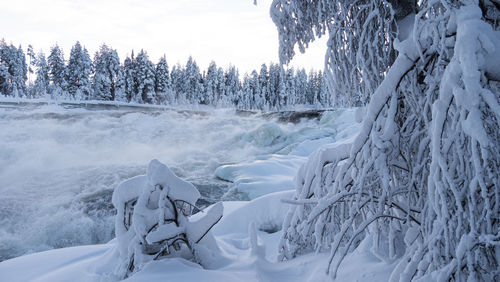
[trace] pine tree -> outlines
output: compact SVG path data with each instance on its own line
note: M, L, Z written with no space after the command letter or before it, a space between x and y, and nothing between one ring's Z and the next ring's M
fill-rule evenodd
M202 90L201 77L200 70L197 64L190 55L188 59L184 72L184 78L187 84L185 92L187 101L188 103L195 104L204 103L203 98L201 94Z
M258 79L260 91L260 96L258 100L258 101L263 104L258 105L258 108L264 110L268 110L269 108L270 95L269 90L269 77L267 68L266 64L262 64Z
M27 93L26 89L27 73L28 69L24 52L20 45L17 50L13 49L14 53L14 62L11 68L12 76L15 87L15 91L14 96L23 96Z
M240 88L239 78L239 74L237 70L234 66L230 66L224 76L224 88L222 96L222 105L228 107L226 106L231 106L237 103L237 94Z
M30 44L27 49L27 55L29 60L28 65L28 84L31 88L32 84L32 78L31 78L35 71L36 63L36 55L33 49L33 46Z
M62 49L56 44L56 45L52 47L49 55L47 59L49 70L49 78L52 83L50 88L49 86L49 92L54 95L62 95L62 92L66 90L67 86L66 75L67 72L65 64L64 57Z
M288 101L287 101L289 93L286 92L287 88L286 87L286 78L285 71L283 67L279 66L279 74L278 78L277 95L276 93L277 99L277 108L278 110L282 109L286 107Z
M11 75L9 72L9 62L11 61L10 56L9 46L7 45L3 39L1 40L0 41L0 93L1 93L6 96L10 95L11 89L12 88L11 83Z
M224 96L225 86L225 73L224 71L220 66L217 70L216 89L216 105L223 105Z
M175 94L175 100L177 104L189 103L186 99L186 95L188 87L188 81L185 76L185 71L183 67L178 63L172 68L171 76L172 84Z
M120 96L124 96L124 82L123 74L118 55L116 51L103 44L98 52L97 51L94 57L94 62L95 70L93 80L94 98L101 100L106 100L113 101L117 95Z
M170 95L171 85L171 81L167 62L165 56L163 56L156 65L155 76L155 90L157 99L156 104L164 104L170 98L165 96Z
M49 75L49 70L45 56L45 54L41 51L40 51L37 56L36 61L36 77L33 88L34 88L34 97L40 97L44 96L48 93L48 89L50 80Z
M249 109L262 109L263 105L263 101L261 99L262 95L261 94L261 90L259 82L259 75L257 71L253 70L250 75L249 81L250 95L251 95L250 100L250 104Z
M290 68L286 70L285 77L284 82L285 80L285 91L286 95L284 98L284 106L293 105L295 105L297 100L297 95L296 91L297 79L295 72L293 68Z
M21 47L17 48L11 44L7 45L4 40L0 40L0 62L1 68L0 86L0 90L4 95L17 97L22 96L26 93L27 67L24 54L24 53Z
M136 97L141 99L135 101L141 103L153 103L155 100L155 69L154 64L150 61L148 56L145 51L141 50L136 58L135 65L135 76L137 88L137 95Z
M135 62L134 53L132 50L131 56L126 58L124 62L123 70L124 82L124 94L127 102L129 102L135 100L135 96L137 92L137 86L135 80Z
M81 100L87 100L92 97L91 93L91 89L90 75L92 71L92 63L89 55L87 50L81 46L78 40L71 50L69 61L67 68L67 80L68 86L67 88L72 97Z
M217 68L216 64L213 60L209 65L205 76L204 77L204 82L205 100L207 104L215 105L215 104L217 100L217 87L218 83L217 78Z
M251 79L248 74L245 74L241 88L241 90L239 91L237 108L242 109L251 109L252 106L251 101L252 95L251 91L250 82Z

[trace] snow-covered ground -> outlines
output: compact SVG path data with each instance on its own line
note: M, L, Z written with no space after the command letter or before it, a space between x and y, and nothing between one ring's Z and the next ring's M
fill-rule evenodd
M240 201L224 202L224 218L214 227L213 232L222 251L223 257L213 269L204 269L197 264L183 259L166 259L149 263L146 267L124 281L328 281L325 271L328 254L312 254L303 256L288 262L276 262L277 246L281 231L270 233L257 230L258 246L252 246L248 230L250 223L255 223L256 228L270 224L280 224L287 209L286 204L281 203L280 199L292 197L293 191L271 193L249 202ZM116 279L111 275L117 262L116 242L112 241L107 244L66 248L33 254L5 261L0 264L0 281L112 281ZM368 246L351 254L346 260L338 275L337 281L387 281L393 266L382 262L369 253Z
M257 234L258 242L257 246L252 246L248 230L252 222L257 228L280 224L288 207L279 200L292 197L293 191L283 191L266 195L249 202L237 201L224 202L224 218L214 227L213 232L222 251L222 258L213 269L204 269L197 264L178 258L150 262L146 267L125 281L330 281L325 272L328 254L309 254L287 262L276 262L277 246L281 231L270 233L258 230ZM32 254L5 261L0 264L0 281L116 281L112 273L118 261L117 257L116 240L106 244L72 247ZM384 263L372 255L367 246L349 255L338 274L337 281L387 281L394 265Z
M114 281L113 272L118 262L116 247L113 228L114 216L110 198L113 189L123 180L144 173L149 160L156 158L168 165L178 176L195 184L202 194L200 205L208 205L219 200L224 200L224 217L212 230L222 252L222 258L210 271L184 259L170 259L153 262L127 280L134 281L166 280L173 281L319 281L327 279L325 273L328 254L309 254L285 263L276 261L282 221L288 206L279 200L293 196L293 177L310 153L326 143L349 141L360 127L354 122L354 110L324 112L320 119L304 119L297 123L278 122L279 114L263 116L257 113L245 113L228 110L218 110L197 112L152 109L134 110L88 110L76 107L22 105L0 108L0 156L0 259L21 256L0 263L0 281ZM370 245L349 255L337 276L339 281L386 281L393 266L380 261L369 253ZM249 225L257 228L258 246L252 246L249 234Z

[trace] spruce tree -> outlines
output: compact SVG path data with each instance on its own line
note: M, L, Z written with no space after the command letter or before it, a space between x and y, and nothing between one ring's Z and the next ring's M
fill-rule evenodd
M137 86L135 80L135 62L134 53L132 50L131 55L131 56L126 58L124 62L123 68L124 86L124 93L127 102L133 101L135 96L137 92Z
M61 48L56 44L51 48L50 53L47 59L49 70L49 77L51 82L51 86L49 89L49 93L56 95L62 95L65 90L67 89L67 85L66 76L67 70L65 64L63 52Z
M41 97L48 93L48 89L50 80L49 75L49 70L45 55L42 51L40 51L37 56L36 61L36 77L33 88L34 90L34 97Z
M110 101L115 100L115 96L124 96L124 82L123 73L116 50L109 48L104 43L94 57L94 62L95 70L93 78L93 83L94 97L99 100L106 100Z
M149 59L147 53L142 49L136 57L135 66L135 76L137 88L137 94L135 102L142 103L153 103L155 100L155 68L153 63Z
M87 50L81 46L78 40L75 45L72 47L68 64L67 69L67 81L68 85L67 89L71 96L79 100L87 100L91 98L91 88L90 75L92 71L92 63L89 55Z
M167 62L165 56L163 56L156 65L155 74L155 85L156 99L157 99L156 103L163 104L170 99L166 96L170 94L171 86L171 82L169 70Z

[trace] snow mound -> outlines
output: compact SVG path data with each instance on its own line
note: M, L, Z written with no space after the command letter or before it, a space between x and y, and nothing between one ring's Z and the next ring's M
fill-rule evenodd
M132 178L121 183L114 191L112 201L117 210L115 226L120 262L115 272L117 277L126 278L143 268L149 262L164 258L180 257L192 260L208 267L219 250L217 245L209 233L210 229L221 219L223 212L223 207L221 203L215 204L206 212L195 221L191 221L190 217L200 194L193 185L179 178L165 165L156 160L152 160L149 164L146 175Z

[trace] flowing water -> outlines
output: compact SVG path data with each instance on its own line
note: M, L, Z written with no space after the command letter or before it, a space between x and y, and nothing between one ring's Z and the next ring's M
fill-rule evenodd
M243 199L245 195L226 192L231 188L231 183L215 178L214 170L221 165L266 158L272 154L282 152L304 140L322 138L333 135L336 129L324 125L318 118L321 114L317 112L298 113L264 114L226 110L186 111L139 108L88 107L51 105L15 104L0 104L0 261L28 253L69 246L103 243L114 238L114 209L111 203L112 190L122 181L135 175L144 174L149 161L155 158L168 165L178 176L191 182L200 190L202 198L197 205L204 206L222 199Z

